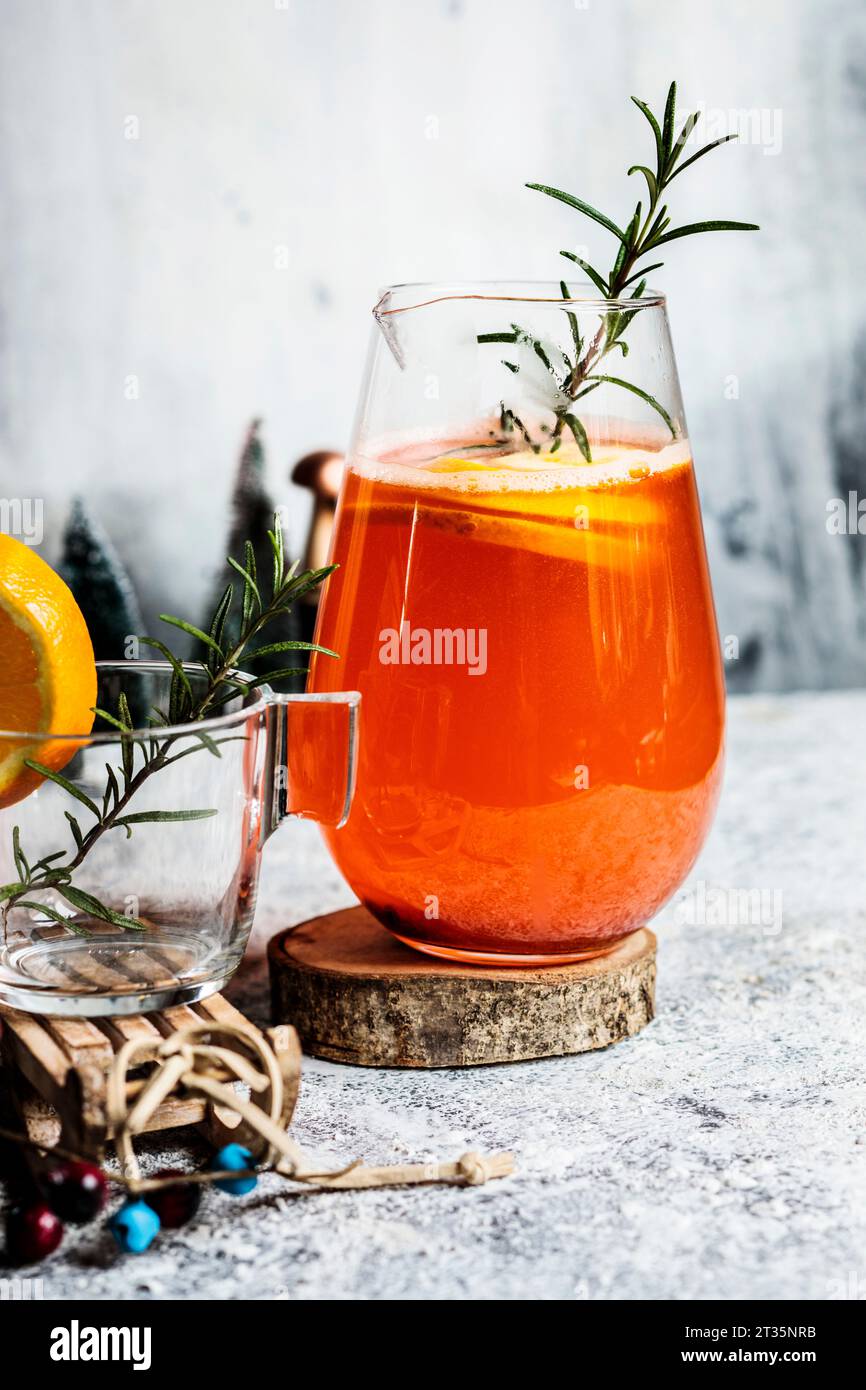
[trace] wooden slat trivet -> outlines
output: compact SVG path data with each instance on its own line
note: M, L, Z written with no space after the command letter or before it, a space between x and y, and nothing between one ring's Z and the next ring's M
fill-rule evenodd
M113 1061L123 1044L131 1037L160 1040L185 1024L206 1022L230 1024L257 1033L255 1026L218 993L190 1006L183 1005L153 1014L94 1019L43 1018L1 1006L3 1078L11 1084L30 1137L42 1145L56 1143L99 1160L112 1136L106 1113L106 1078ZM194 1124L204 1126L213 1143L219 1145L231 1139L238 1120L197 1096L169 1096L156 1110L145 1129L150 1132ZM283 1026L266 1030L264 1036L276 1053L284 1082L282 1125L288 1127L300 1085L300 1045L293 1027ZM223 1081L233 1080L228 1072L216 1068L213 1078ZM132 1094L141 1083L132 1079L129 1084Z
M470 1066L570 1054L603 1047L638 1033L654 1017L656 937L647 928L635 932L606 956L570 965L527 969L476 967L422 955L398 943L364 908L358 907L320 917L277 935L269 945L274 1020L292 1020L306 1052L326 1059L368 1066L421 1067Z

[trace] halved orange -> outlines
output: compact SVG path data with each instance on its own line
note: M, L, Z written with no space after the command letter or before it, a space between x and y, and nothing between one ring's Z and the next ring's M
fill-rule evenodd
M39 775L23 764L28 757L58 772L81 746L74 741L48 739L43 743L16 739L14 733L87 734L92 728L96 698L96 675L92 645L84 618L68 586L30 546L0 533L0 732L0 809L24 798L40 781Z

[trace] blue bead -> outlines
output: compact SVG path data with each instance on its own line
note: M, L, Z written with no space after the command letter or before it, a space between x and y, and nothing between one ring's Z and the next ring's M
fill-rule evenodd
M160 1228L160 1221L158 1215L147 1203L140 1199L130 1199L110 1218L108 1225L120 1249L127 1253L143 1253L151 1244Z
M213 1171L240 1171L254 1167L254 1159L250 1150L236 1143L230 1143L218 1151L214 1156L211 1166ZM257 1177L252 1176L236 1179L225 1179L217 1180L214 1185L223 1191L232 1195L239 1196L249 1193L257 1186Z

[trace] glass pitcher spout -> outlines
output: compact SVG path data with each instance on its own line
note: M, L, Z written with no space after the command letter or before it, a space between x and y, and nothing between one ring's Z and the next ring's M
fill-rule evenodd
M360 693L351 691L319 694L268 695L266 755L262 836L263 843L286 818L311 819L327 827L340 828L348 818L356 780Z

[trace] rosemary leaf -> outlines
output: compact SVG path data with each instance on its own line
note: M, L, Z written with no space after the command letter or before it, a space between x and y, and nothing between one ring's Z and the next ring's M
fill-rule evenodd
M121 690L118 699L118 709L123 728L131 733L134 726L126 694Z
M329 565L317 570L308 572L286 583L275 598L275 604L278 603L281 608L288 604L294 603L308 592L315 588L331 573L336 569L337 565Z
M209 669L214 670L217 656L221 654L226 620L232 606L234 595L234 586L229 582L218 603L211 623L210 636L213 645L208 644L207 661ZM273 533L267 533L272 537Z
M688 159L681 163L670 175L667 181L669 182L683 172L696 161L717 147L730 141L738 139L739 132L732 132L709 143L703 147Z
M167 645L158 639L142 636L138 640L160 652L169 663L178 682L191 703L193 702L193 694L190 682L182 663L167 646ZM170 722L177 722L175 718L170 714Z
M297 675L304 675L308 674L308 668L304 667L286 667L265 672L260 676L249 682L247 686L248 689L253 689L263 684L267 684L273 681Z
M688 117L676 142L671 153L669 165L668 183L672 175L673 168L677 162L687 141L700 117L700 112L694 112Z
M720 220L714 220L705 222L685 225L655 239L652 245L656 247L683 237L700 233L727 230L744 231L759 230L758 224L749 224L736 221Z
M273 563L272 586L274 593L280 588L283 580L284 562L283 537L282 530L278 517L275 517L275 527L273 531L268 531L268 537L273 553Z
M76 845L79 851L83 849L84 843L84 838L79 823L75 817L67 810L64 814L69 823Z
M671 82L668 93L665 108L662 131L662 142L665 173L670 162L672 152L674 132L674 121L676 101L676 82Z
M576 354L576 359L580 357L582 350L582 337L580 333L578 320L576 315L568 310L566 316L569 323ZM560 289L564 300L570 300L571 296L566 281L560 280Z
M25 908L37 911L51 920L61 924L75 935L86 938L91 934L83 927L55 909L43 903L24 899L18 899L15 904L16 908Z
M119 718L107 711L95 705L92 709L94 714L122 732L128 732L131 726L127 725Z
M219 758L222 756L216 741L203 731L193 735L199 742L199 746L210 752L212 756ZM193 751L198 751L198 749L194 749Z
M641 249L643 255L651 246L654 238L669 224L670 220L667 216L667 207L665 205L660 208L654 221L646 233L642 240Z
M301 640L287 640L260 647L249 653L247 660L252 661L288 650L300 650L325 654L335 658L338 654L332 650L319 644L311 643Z
M254 549L251 540L246 540L245 545L245 572L248 578L244 593L244 627L252 619L256 604L260 613L263 607L261 596L258 588L256 562Z
M550 360L541 343L537 340L531 339L531 345L536 355L542 363L545 368L549 373L553 371Z
M169 725L177 725L183 721L186 700L187 698L184 685L184 673L173 670L170 686L168 718Z
M60 858L65 857L66 851L62 850L47 855L36 861L32 867L33 872L40 871L47 868L53 862Z
M123 736L120 741L121 745L121 755L125 787L128 789L134 774L134 742L129 736ZM125 693L121 692L118 699L118 711L124 729L131 731L133 726L133 721ZM143 754L146 762L146 754L143 749Z
M134 813L114 818L114 826L129 826L138 824L153 823L197 821L213 817L219 813L215 808L205 809L166 811L147 811Z
M659 179L661 179L664 161L662 132L654 115L646 103L632 95L631 100L647 119L653 131L656 146L657 166L659 173Z
M620 292L636 281L645 277L654 270L661 268L664 263L653 263L655 264L643 267L627 279L623 281L620 287Z
M575 254L571 252L563 250L560 254L578 265L584 271L599 290L604 299L609 297L609 289L607 283L603 278L594 268L581 258Z
M35 760L24 759L24 764L41 776L53 782L85 806L99 821L100 817L99 810L95 803L79 788L58 773L46 767Z
M227 557L228 564L244 579L244 586L242 600L242 624L245 629L248 625L254 610L254 601L257 597L261 608L261 601L258 591L256 581L241 564L232 557Z
M93 917L130 930L146 930L146 924L135 917L125 915L110 908L92 895L69 884L62 884L57 887L57 892L73 906Z
M14 863L19 874L19 878L26 882L30 880L30 868L27 860L20 847L20 828L16 825L13 829L12 838Z
M566 413L563 418L569 427L576 441L581 452L587 463L592 463L591 450L586 432L582 424L577 417L570 413Z
M609 383L629 391L647 402L663 418L671 433L675 439L677 432L674 423L666 410L655 398L641 388L623 379L613 376L598 374L590 378L595 381Z
M586 202L574 196L549 186L541 184L530 183L525 186L532 190L541 192L564 203L587 216L601 225L614 234L621 242L625 242L625 233L610 219Z
M106 786L103 801L102 819L104 820L107 814L112 801L116 807L120 800L120 793L115 772L111 765L107 763L105 764L107 777Z
M231 741L247 741L247 735L230 735L214 740L203 734L195 735L201 742L174 755L164 759L163 766L170 766L183 758L207 748L213 755L222 758L217 745L221 745Z
M651 204L656 202L658 194L658 181L655 174L645 165L636 164L631 166L628 170L629 176L636 172L640 172L646 180L650 196Z
M580 399L599 387L601 383L597 380L593 380L579 391L574 397L575 401Z
M60 883L67 881L70 875L67 870L53 870L42 875L38 883L32 881L28 883L20 881L0 886L0 902L19 897L28 888L33 890L55 886ZM55 854L52 858L59 857Z
M223 653L218 643L208 634L196 626L174 616L160 613L159 620L173 626L202 642L222 657Z

